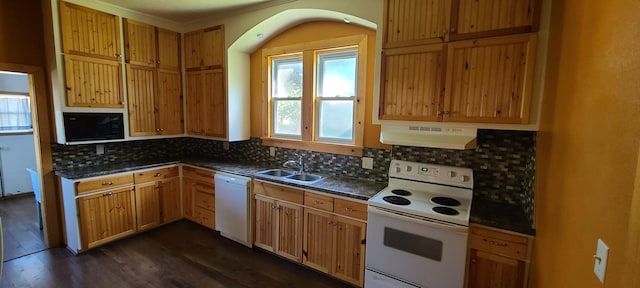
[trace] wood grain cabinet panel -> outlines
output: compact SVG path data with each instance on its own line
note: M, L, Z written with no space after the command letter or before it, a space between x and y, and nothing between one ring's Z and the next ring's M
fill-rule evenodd
M151 228L155 227L161 224L161 219L160 190L159 183L155 182L150 182L148 183L136 185L135 189L137 228L138 231L142 231Z
M451 26L451 40L457 40L513 34L522 33L534 32L538 30L539 19L541 0L453 0L453 4Z
M136 224L135 197L133 188L129 187L119 189L106 191L77 198L80 237L82 249L88 249L131 234L135 233L136 229Z
M161 205L161 223L167 223L175 221L181 219L183 215L182 212L182 204L181 200L182 198L182 194L180 188L180 177L173 177L175 178L166 179L162 181L159 185Z
M345 281L361 286L363 285L364 277L364 264L365 250L366 228L366 223L361 222L342 217L336 216L334 219L336 227L335 246L335 255L332 264L332 275Z
M304 231L303 254L303 264L328 274L330 273L333 263L335 233L333 215L331 214L311 209L304 209Z
M442 99L444 93L446 60L445 44L434 44L430 45L403 48L389 49L383 51L381 91L379 105L379 118L385 120L439 121L440 117L438 112L441 111Z
M132 173L125 173L127 174L113 175L107 176L93 179L83 180L76 182L76 195L85 194L102 190L117 188L120 186L132 185L134 182L134 177Z
M124 19L125 53L125 58L128 64L141 65L154 68L157 67L158 58L157 54L158 48L156 45L157 41L156 27L151 25L135 21L128 19Z
M203 35L202 31L192 31L194 32L185 33L184 36L185 58L185 68L188 69L199 68L204 65L204 60L202 56L202 41Z
M468 278L468 288L520 288L525 286L524 279L526 263L525 262L512 259L474 249L470 249L470 262Z
M157 113L156 124L159 130L159 134L164 135L175 135L184 133L184 122L182 84L181 73L178 71L157 69L157 97L155 102Z
M533 79L536 39L536 34L522 34L491 38L463 41L449 44L447 67L447 81L444 108L445 112L443 120L458 122L519 123L528 123Z
M205 132L205 112L204 77L202 72L198 71L196 72L188 71L186 77L186 119L187 134L204 136Z
M158 56L157 67L160 69L176 71L180 71L181 65L181 40L180 33L160 28L156 28L157 32L157 40Z
M155 90L156 76L155 69L142 66L133 66L128 63L126 66L128 85L127 84L128 95L129 135L134 136L157 135L156 114L155 99L156 95Z
M222 138L226 138L227 134L226 127L227 129L226 101L227 101L223 69L215 69L203 71L204 83L203 96L205 103L204 131L206 136Z
M184 216L188 219L211 229L215 229L215 188L213 180L214 172L210 170L197 168L193 167L183 166L183 200L183 204Z
M302 228L303 220L303 209L301 206L279 201L276 203L277 207L276 243L274 251L275 253L297 262L302 262L302 248L303 232Z
M387 0L385 3L385 26L384 33L383 48L391 48L404 46L419 45L435 43L440 43L448 41L452 0Z
M124 108L124 103L122 89L122 76L120 63L113 61L69 55L64 55L65 71L65 82L67 105L73 107Z
M224 53L226 47L224 41L224 27L220 25L186 33L184 34L185 48L185 66L187 70L198 70L224 67L225 56Z
M117 16L66 2L60 0L60 15L62 44L64 53L105 59L117 61L120 59L120 32L119 18Z
M276 201L272 199L256 195L255 198L255 234L254 245L263 249L270 251L274 251L276 230Z

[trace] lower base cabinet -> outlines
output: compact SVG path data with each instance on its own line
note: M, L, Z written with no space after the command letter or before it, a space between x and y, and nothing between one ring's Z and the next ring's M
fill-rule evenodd
M468 288L523 288L527 287L527 280L531 247L532 237L528 236L513 234L477 226L471 226L468 275Z
M207 169L201 169L189 166L183 166L183 205L184 217L192 221L209 228L215 230L215 195L214 172Z
M255 246L275 253L296 262L302 262L302 206L261 196L260 194L255 196L256 233Z

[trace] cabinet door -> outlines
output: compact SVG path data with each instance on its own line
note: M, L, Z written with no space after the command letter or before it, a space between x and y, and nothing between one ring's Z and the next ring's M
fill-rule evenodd
M197 182L195 180L188 178L182 178L183 183L182 185L183 191L182 195L183 211L185 218L190 219L188 220L194 221L194 196L196 189Z
M435 43L440 43L448 41L449 30L452 0L386 0L384 10L385 23L384 32L383 48L390 48L404 46L419 45Z
M203 72L187 72L186 82L187 88L186 93L186 118L187 134L196 135L205 135L205 130L204 122L205 112L204 90L204 81Z
M135 210L135 198L133 188L130 187L84 196L77 198L80 235L83 249L91 248L118 238L135 233L136 229Z
M124 19L124 24L125 58L128 64L141 65L149 67L156 67L158 60L156 42L157 44L156 32L156 28L153 26L128 19Z
M202 42L203 32L200 30L184 34L185 60L185 68L187 69L198 68L204 65L204 61L202 53Z
M210 28L204 29L202 36L203 51L202 55L203 59L203 66L210 68L217 68L224 67L224 52L225 48L224 35L224 31L223 26L216 26Z
M304 209L304 232L303 255L303 264L304 264L325 273L329 273L332 265L335 231L333 216L330 214L311 209Z
M364 266L366 230L366 223L361 222L338 216L335 216L336 234L334 248L335 246L334 259L332 265L332 275L343 280L359 286L363 286L364 272Z
M403 48L388 49L383 52L382 63L382 76L379 109L379 118L385 120L434 121L438 121L440 117L438 111L441 111L441 100L444 92L445 76L445 46L441 44Z
M302 246L303 232L302 228L303 220L303 208L300 206L283 202L277 202L278 209L277 216L277 241L275 249L275 253L298 262L302 262Z
M94 57L112 60L116 61L120 59L120 32L119 17L91 9L66 2L60 1L60 15L62 39L63 50L65 54L71 54Z
M204 89L205 115L203 115L205 123L205 135L212 137L226 138L226 129L227 125L226 120L226 97L224 79L224 74L222 69L215 69L213 70L206 70L204 73Z
M175 32L161 28L157 28L158 58L157 68L167 70L180 71L180 33Z
M180 185L180 178L176 177L162 181L159 186L160 190L160 198L162 210L161 211L161 222L166 223L174 221L182 218L182 209Z
M130 136L138 136L155 135L159 132L156 124L155 93L155 69L142 66L135 66L127 64L127 72L128 86L127 84L128 96L129 132Z
M523 287L524 283L525 266L524 262L473 249L470 249L470 259L468 281L468 288L518 288Z
M157 124L160 134L165 135L169 135L184 134L183 103L181 80L181 73L178 71L158 69L157 73L158 83L156 99L155 103L158 113Z
M256 195L255 198L255 238L254 245L269 251L274 251L274 245L275 247L274 239L276 228L276 204L274 200Z
M139 231L148 229L157 226L161 223L160 187L160 182L148 182L148 183L136 185L135 189L136 207L137 227Z
M484 0L480 1L474 0L454 0L451 24L451 40L456 40L494 36L512 34L532 32L537 31L538 29L541 0Z
M119 62L69 55L64 55L65 69L65 77L67 105L71 107L88 107L111 108L123 108L124 101L122 96L121 67Z
M444 121L487 123L528 123L535 58L536 37L534 33L456 42L449 44L447 67L447 81L445 97Z

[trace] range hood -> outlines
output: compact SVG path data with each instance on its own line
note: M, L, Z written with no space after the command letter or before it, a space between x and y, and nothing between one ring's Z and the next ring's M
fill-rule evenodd
M464 150L469 149L477 148L477 128L471 128L441 127L426 126L396 125L382 124L381 131L380 141L385 144L437 148Z

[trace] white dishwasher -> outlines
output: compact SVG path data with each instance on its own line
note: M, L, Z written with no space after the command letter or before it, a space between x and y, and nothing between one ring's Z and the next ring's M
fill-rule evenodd
M251 231L250 190L250 178L224 173L216 172L215 177L215 226L221 235L249 247L252 247Z

